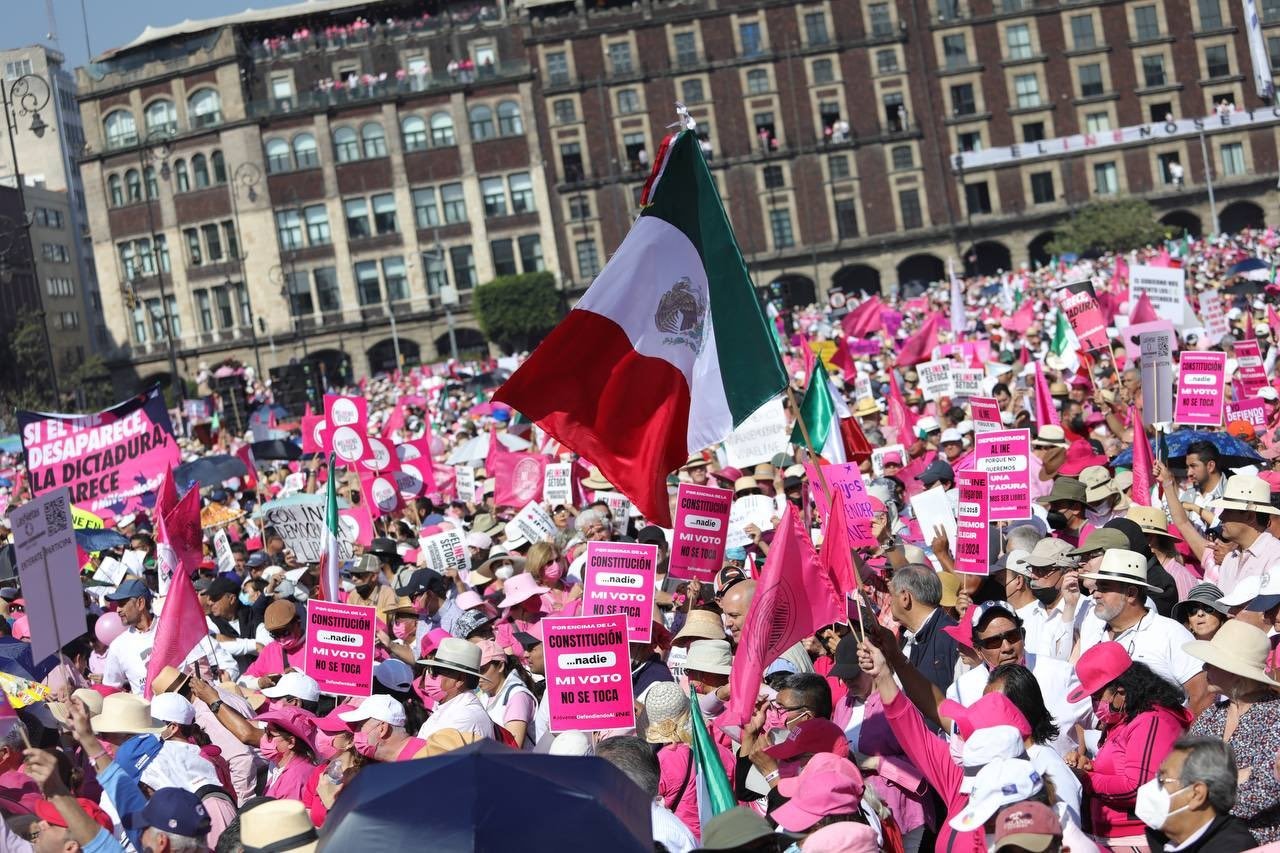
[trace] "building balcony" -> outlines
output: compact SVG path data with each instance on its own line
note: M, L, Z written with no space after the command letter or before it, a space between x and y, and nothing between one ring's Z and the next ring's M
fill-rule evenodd
M451 31L463 30L491 23L503 23L502 7L496 3L484 2L447 10L442 14L409 19L392 19L362 26L355 24L327 26L315 32L304 26L297 27L289 34L265 35L248 43L249 55L257 63L293 62L317 51L336 51L360 48L370 45L406 42Z

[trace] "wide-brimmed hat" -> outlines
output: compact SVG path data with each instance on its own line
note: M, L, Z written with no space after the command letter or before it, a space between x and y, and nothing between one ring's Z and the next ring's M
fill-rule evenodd
M757 481L766 482L772 482L776 475L776 470L773 464L768 462L764 462L756 465L752 475Z
M400 595L389 605L378 613L384 619L389 616L408 615L417 615L417 609L413 602L408 596Z
M468 675L479 676L481 657L481 649L476 645L465 640L451 637L441 641L433 659L418 662L432 668L449 670Z
M1081 545L1067 552L1068 557L1077 557L1098 551L1103 551L1115 548L1124 549L1128 547L1130 542L1127 536L1118 529L1106 527L1092 530Z
M581 484L585 487L594 491L611 491L615 488L612 483L605 479L598 467L592 466L587 477L582 479Z
M163 730L164 725L158 723L151 717L149 703L131 694L125 693L116 693L104 698L101 712L90 720L94 733L117 734L156 734Z
M1171 618L1179 622L1185 622L1189 616L1188 611L1196 606L1204 607L1219 614L1225 619L1229 617L1229 605L1222 602L1223 592L1216 584L1204 582L1191 587L1186 597L1175 604L1171 612Z
M512 607L536 595L541 595L551 591L547 587L540 585L530 573L523 572L513 576L504 583L504 598L497 604L501 608Z
M694 609L689 612L683 625L672 641L672 645L682 645L698 640L724 640L726 636L720 614L712 611L700 609Z
M314 750L315 736L316 729L313 716L299 708L287 705L279 705L257 716L254 721L271 724L295 737Z
M1069 501L1086 505L1086 490L1084 486L1079 480L1069 476L1060 476L1055 479L1049 495L1036 499L1036 502L1047 506L1059 501Z
M1147 559L1138 553L1121 547L1112 547L1105 551L1101 563L1095 572L1080 574L1081 578L1105 581L1112 581L1141 586L1152 592L1159 593L1163 590L1147 582Z
M696 453L690 455L685 464L681 466L681 470L688 470L710 466L711 462L700 453Z
M727 675L731 673L733 656L727 640L710 640L704 639L694 641L690 646L684 665L686 671L690 670L714 674Z
M383 536L372 540L370 546L365 549L365 553L376 555L381 561L399 565L403 560L398 550L395 540Z
M1066 477L1076 477L1088 467L1105 466L1109 460L1106 456L1095 452L1092 444L1082 439L1071 442L1067 450L1065 459L1058 470L1059 474Z
M856 401L851 414L857 417L868 417L882 414L879 404L872 398L863 397Z
M1108 469L1101 465L1095 465L1084 468L1080 473L1078 478L1086 489L1086 502L1093 503L1120 494Z
M1181 536L1169 531L1166 516L1162 509L1155 507L1132 505L1128 510L1125 517L1138 524L1144 534L1159 536L1175 540L1182 540Z
M494 566L504 563L510 563L513 570L513 577L523 572L525 558L519 554L505 552L492 555L478 566L470 570L467 576L468 582L474 586L483 582L492 582L495 578Z
M1039 427L1035 438L1032 439L1032 446L1067 448L1068 444L1062 427L1051 424Z
M1252 475L1238 474L1231 477L1227 482L1222 497L1212 502L1210 506L1217 509L1231 509L1275 515L1280 514L1280 510L1271 504L1271 492L1269 484L1259 477Z
M1100 691L1127 671L1133 662L1127 650L1119 642L1101 642L1083 652L1075 665L1079 685L1068 693L1067 700L1072 703L1076 703Z
M152 680L151 687L153 695L170 692L179 692L190 682L190 676L174 667L166 665Z
M272 800L264 798L240 812L240 840L245 850L270 850L274 853L314 853L318 846L318 833L301 801L288 799Z
M471 523L470 530L473 532L482 533L491 536L502 530L504 524L492 515L487 513L483 513L475 516Z
M88 715L91 719L101 713L104 700L102 694L90 688L79 688L71 693L71 699L79 699L86 707ZM47 703L48 708L55 718L62 723L69 723L68 705L61 702L52 701Z
M1190 655L1215 667L1245 678L1280 688L1280 683L1269 677L1266 671L1267 660L1272 650L1266 632L1248 623L1233 619L1224 622L1210 641L1193 641L1182 645L1183 650Z
M735 494L746 491L759 490L760 488L759 482L752 476L743 476L735 480L733 484L733 490Z
M1056 567L1065 569L1073 567L1077 564L1075 560L1067 556L1068 552L1072 550L1070 544L1060 539L1046 537L1038 541L1026 559L1029 566L1040 568Z

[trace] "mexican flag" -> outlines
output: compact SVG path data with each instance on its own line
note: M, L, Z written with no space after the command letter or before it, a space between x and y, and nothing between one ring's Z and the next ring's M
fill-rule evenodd
M328 460L326 486L326 525L323 534L320 573L323 593L325 600L337 602L340 585L340 568L341 560L339 546L340 521L336 492L335 456L331 453Z
M735 427L784 390L788 378L695 134L686 128L663 141L641 197L642 211L626 238L576 306L493 397L519 411L567 447L587 459L652 522L671 527L666 479L689 455L724 439Z
M736 803L728 777L717 753L714 743L706 726L696 693L690 688L690 726L692 737L693 760L696 766L696 791L698 804L700 828L705 832L709 820L717 815L734 807Z
M807 388L800 406L800 415L804 422L813 450L827 462L833 464L842 464L848 461L841 425L841 418L849 416L850 412L842 399L832 391L827 373L820 359L815 359ZM798 420L789 439L796 446L805 446L804 437Z
M1060 310L1057 315L1054 332L1050 346L1051 351L1060 358L1070 347L1070 330L1068 320L1065 313Z

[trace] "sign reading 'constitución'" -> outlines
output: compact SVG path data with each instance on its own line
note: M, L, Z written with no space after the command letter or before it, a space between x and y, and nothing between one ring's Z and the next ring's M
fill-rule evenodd
M592 541L588 543L584 580L583 615L598 616L621 614L626 618L629 642L648 643L651 637L653 618L654 581L657 558L657 545Z
M550 618L542 620L550 730L554 733L569 731L591 731L635 727L634 695L630 669L630 658L625 619L622 615L600 617Z
M311 599L307 606L305 674L317 680L320 691L348 696L369 696L372 692L376 611L374 607L352 605Z

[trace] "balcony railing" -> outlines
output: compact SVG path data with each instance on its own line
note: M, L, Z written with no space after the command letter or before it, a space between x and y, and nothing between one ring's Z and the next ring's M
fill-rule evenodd
M480 3L449 11L445 14L411 19L400 19L363 26L332 26L314 32L302 27L290 35L267 37L250 44L250 53L255 61L289 60L317 50L339 50L409 39L424 35L431 35L450 29L466 28L486 23L500 22L502 18L501 7L494 3Z

